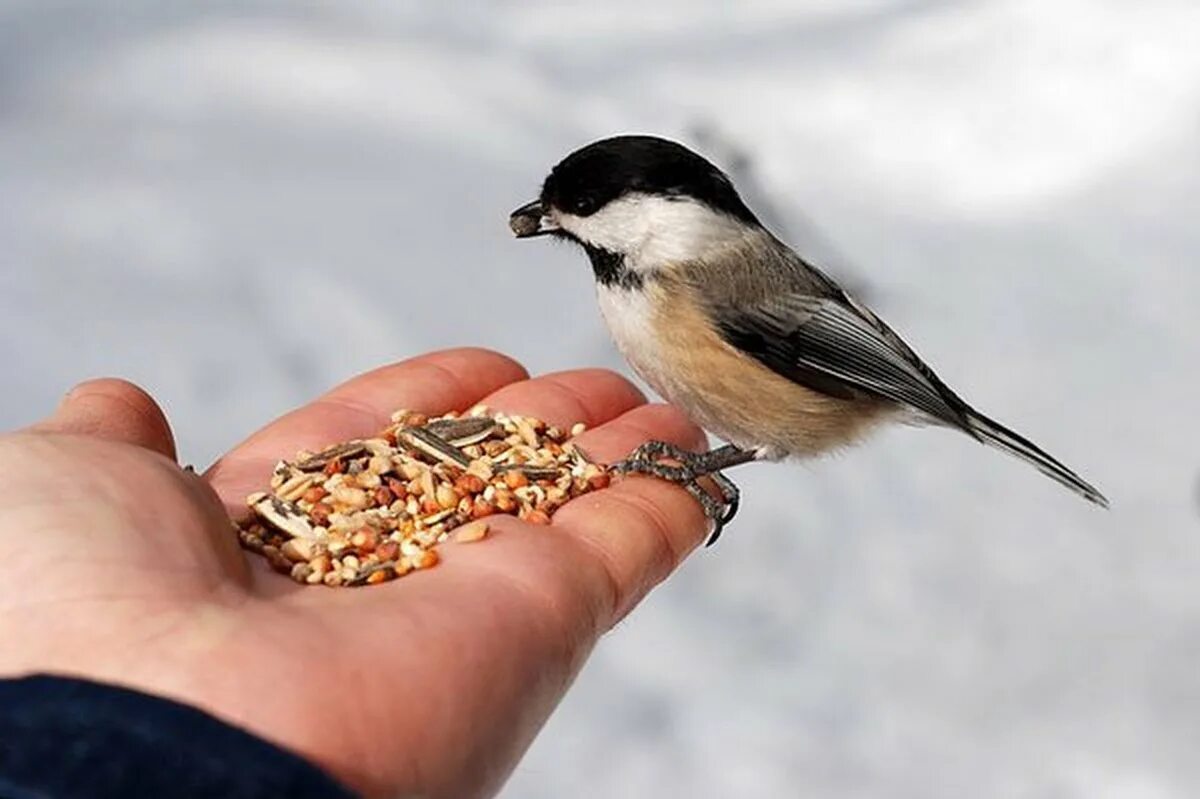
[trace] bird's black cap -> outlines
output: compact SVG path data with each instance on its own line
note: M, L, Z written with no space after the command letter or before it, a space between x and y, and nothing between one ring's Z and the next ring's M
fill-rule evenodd
M570 154L553 168L543 185L540 199L543 207L553 207L578 216L588 216L611 201L631 192L640 192L653 195L690 197L757 227L758 220L740 198L728 177L706 159L678 143L654 136L638 135L623 135L596 141Z

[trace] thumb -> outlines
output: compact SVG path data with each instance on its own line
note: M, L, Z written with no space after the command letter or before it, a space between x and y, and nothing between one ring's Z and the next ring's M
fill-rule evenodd
M28 429L38 432L82 435L131 444L157 452L174 460L176 456L174 439L168 422L163 412L153 398L139 387L127 381L113 378L99 378L78 384L68 392L52 415Z

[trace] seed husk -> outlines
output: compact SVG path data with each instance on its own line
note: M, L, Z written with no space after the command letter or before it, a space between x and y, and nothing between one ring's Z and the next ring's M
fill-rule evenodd
M335 460L344 460L361 454L367 451L366 444L360 440L355 440L334 445L317 453L296 462L291 466L302 471L319 471L323 469Z
M470 459L456 447L438 436L422 428L408 428L397 432L398 438L403 438L409 446L441 462L452 464L465 468L470 465Z
M276 529L291 537L314 538L315 534L307 516L293 503L274 496L269 496L252 505L253 509L258 517Z
M429 422L424 429L452 445L461 448L479 443L487 439L495 430L497 426L492 419L484 417L467 417L461 418L436 420Z

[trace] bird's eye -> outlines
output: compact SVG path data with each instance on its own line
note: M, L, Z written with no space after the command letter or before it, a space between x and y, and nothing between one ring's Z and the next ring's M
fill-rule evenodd
M597 210L597 201L594 196L585 194L574 198L571 204L571 212L576 215L581 216L587 216L593 213Z

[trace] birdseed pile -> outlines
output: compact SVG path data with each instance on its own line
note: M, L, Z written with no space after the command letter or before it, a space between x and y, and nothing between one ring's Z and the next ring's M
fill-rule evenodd
M492 514L510 514L532 524L549 524L551 515L568 500L609 485L609 472L589 459L569 439L585 431L581 423L565 431L534 418L495 413L480 405L461 415L452 413L432 419L420 413L399 411L379 437L343 442L316 453L300 452L294 460L277 463L268 491L255 493L246 498L254 517L236 526L242 546L265 557L272 567L300 583L348 586L382 583L438 563L437 545L445 541L472 542L485 538Z

